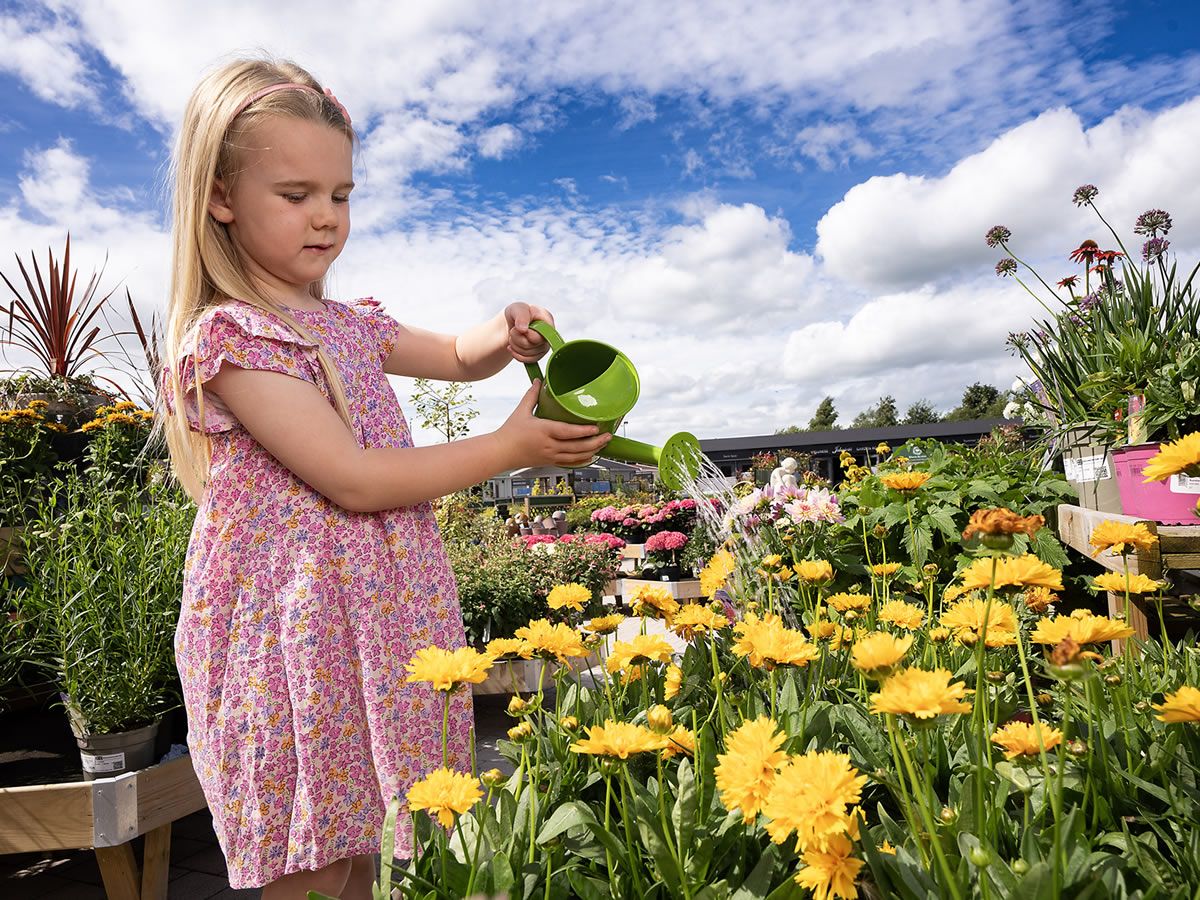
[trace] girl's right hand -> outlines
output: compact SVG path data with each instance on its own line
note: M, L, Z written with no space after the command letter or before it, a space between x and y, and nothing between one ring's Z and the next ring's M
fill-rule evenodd
M546 465L573 467L585 465L602 450L612 437L609 433L599 434L597 426L573 424L538 418L534 415L541 384L540 380L533 383L514 411L495 434L509 451L515 466Z

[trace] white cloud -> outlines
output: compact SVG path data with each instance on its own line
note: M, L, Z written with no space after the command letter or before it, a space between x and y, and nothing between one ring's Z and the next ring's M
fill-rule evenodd
M1200 156L1180 149L1200 144L1200 98L1153 115L1128 107L1087 129L1073 111L1054 109L999 136L986 149L962 159L941 178L906 175L878 176L852 188L818 223L818 251L831 275L868 287L893 290L976 273L994 263L1003 253L986 247L983 238L989 226L1002 223L1013 229L1013 250L1033 260L1054 259L1058 267L1044 273L1055 280L1070 271L1065 256L1085 236L1107 242L1106 230L1090 210L1073 208L1070 195L1077 185L1090 182L1102 188L1098 204L1124 238L1130 238L1134 217L1148 207L1167 207L1175 214L1177 232L1194 234L1200 231Z
M860 136L856 127L849 121L835 122L824 122L804 127L795 136L794 142L802 155L816 162L819 168L827 171L855 160L868 159L876 154L871 144Z
M5 50L0 55L0 71L10 72L24 82L35 95L46 101L66 107L95 104L97 100L95 85L79 50L80 34L72 27L60 21L44 21L42 17L28 14L0 16L0 42Z
M504 123L484 130L477 138L477 145L481 156L491 159L500 159L510 154L522 144L522 136L519 130L509 123Z

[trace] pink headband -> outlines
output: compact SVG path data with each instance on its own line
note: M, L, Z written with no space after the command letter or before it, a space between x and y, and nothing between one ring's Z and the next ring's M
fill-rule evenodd
M310 91L319 95L322 93L309 85L292 82L283 82L270 85L256 92L246 99L238 108L231 119L232 122L249 106L265 96L280 90L293 90ZM346 109L337 99L329 88L324 88L324 94L339 110L346 121L347 125L351 125L351 119Z

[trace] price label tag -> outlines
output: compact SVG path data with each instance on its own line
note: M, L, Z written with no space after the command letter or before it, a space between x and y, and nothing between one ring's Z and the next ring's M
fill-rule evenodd
M1107 479L1112 477L1107 454L1100 454L1075 458L1067 457L1063 458L1064 472L1067 479L1079 483L1088 483Z
M119 752L111 754L95 754L81 753L82 766L84 771L92 774L122 771L125 767L125 752Z
M1169 482L1169 488L1172 493L1181 494L1200 494L1200 477L1192 477L1181 474L1172 475Z

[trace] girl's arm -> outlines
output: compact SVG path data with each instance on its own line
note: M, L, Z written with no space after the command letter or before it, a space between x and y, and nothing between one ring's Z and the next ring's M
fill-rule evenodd
M310 382L276 372L242 369L227 363L203 387L220 398L252 436L293 473L331 501L351 511L368 512L414 505L478 483L504 470L530 465L580 466L590 460L612 436L599 433L595 426L575 425L540 419L533 415L539 384L531 387L507 421L495 432L446 444L417 448L362 448L320 390Z
M497 373L514 358L521 362L536 362L548 348L543 338L527 327L532 320L539 319L553 324L553 317L546 309L521 303L512 303L498 315L456 336L432 332L403 325L394 349L385 362L384 369L388 374L429 378L445 381L472 381L481 380Z

